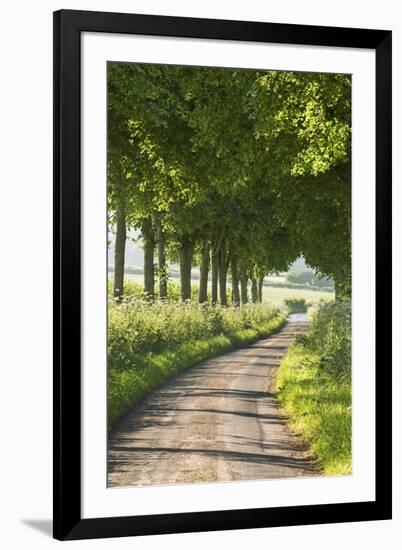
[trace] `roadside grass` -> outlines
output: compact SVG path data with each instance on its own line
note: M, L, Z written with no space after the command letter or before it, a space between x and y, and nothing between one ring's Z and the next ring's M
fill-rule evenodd
M241 308L223 308L192 304L147 304L136 299L130 299L121 305L109 301L108 333L108 424L109 428L144 397L175 375L187 368L205 360L246 345L258 339L271 334L280 329L286 320L286 316L267 304L248 305Z
M277 396L289 417L290 427L305 438L313 451L325 475L346 475L352 472L352 453L351 448L352 436L351 383L351 342L350 301L339 304L324 304L317 313L307 335L298 337L289 349L281 363L276 380Z

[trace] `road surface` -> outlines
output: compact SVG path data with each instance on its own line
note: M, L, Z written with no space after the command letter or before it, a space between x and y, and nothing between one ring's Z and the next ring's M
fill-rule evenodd
M303 314L290 315L287 323L280 332L249 346L206 361L185 371L148 397L121 421L110 435L108 453L108 486L153 485L312 476L318 474L312 455L300 437L290 431L284 414L271 392L275 374L281 358L296 335L305 331L308 325L307 317Z

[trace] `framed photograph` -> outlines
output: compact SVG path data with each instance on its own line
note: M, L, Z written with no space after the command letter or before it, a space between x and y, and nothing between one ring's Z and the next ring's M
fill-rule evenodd
M391 511L391 31L62 10L54 13L54 537L61 540L390 519Z

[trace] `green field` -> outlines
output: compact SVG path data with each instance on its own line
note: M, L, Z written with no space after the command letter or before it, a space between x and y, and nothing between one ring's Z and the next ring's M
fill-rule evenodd
M284 300L290 298L304 298L309 306L314 304L318 304L321 300L329 301L334 299L334 293L326 291L318 291L307 289L297 289L281 287L277 287L263 286L263 301L272 303L275 307L284 308ZM140 284L143 284L143 274L130 274L126 273L125 276L128 281L134 281ZM197 285L199 283L198 279L192 278L192 284ZM174 277L173 282L179 282L179 280ZM113 277L109 272L109 280ZM285 279L278 277L277 279L282 281ZM228 282L228 288L230 288L230 282Z
M263 289L263 300L271 303L277 307L284 307L284 299L293 298L305 298L307 305L318 304L322 300L329 301L334 299L334 292L317 291L306 289L301 289L283 288L264 286Z

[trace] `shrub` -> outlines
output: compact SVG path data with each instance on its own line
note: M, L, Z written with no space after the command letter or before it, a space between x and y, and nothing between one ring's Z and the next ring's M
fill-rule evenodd
M156 353L167 350L173 350L185 342L210 338L216 335L232 335L238 330L248 328L255 329L278 315L278 311L274 308L267 304L252 304L238 308L230 307L226 308L214 307L207 303L201 305L194 303L158 303L150 304L135 297L126 296L121 304L117 304L115 300L109 298L108 325L108 345L109 365L114 368L133 368L138 360L138 356L148 353Z
M307 305L305 299L301 298L302 299L292 298L290 299L285 299L284 302L287 307L288 307L289 313L304 312L308 311L307 310Z
M286 276L286 283L293 285L299 285L305 287L317 287L321 289L334 289L334 281L325 277L321 275L316 275L311 271L291 271Z
M311 271L290 271L286 276L286 281L290 283L300 284L304 285L308 284L312 284L315 277L314 278L314 273Z
M124 294L126 298L133 297L140 300L144 299L143 285L126 277L124 284ZM168 283L168 295L167 302L176 302L180 301L180 284L169 280ZM199 286L196 284L191 285L192 298L193 302L198 300ZM108 292L109 298L113 298L113 281L110 277L108 281ZM159 301L159 289L157 284L155 284L155 291L154 300ZM231 304L231 293L228 289L227 294L228 304ZM208 300L211 300L210 292L208 292Z
M351 322L351 300L341 300L343 301L322 303L316 314L310 330L308 336L302 339L304 346L320 356L320 369L330 372L332 376L340 378L351 377L351 349L352 345Z
M122 303L118 304L113 298L109 298L108 325L108 400L109 426L122 414L143 396L180 370L210 357L251 342L276 330L283 324L285 318L279 311L268 304L249 304L240 308L212 306L208 303L200 305L196 303L149 303L134 296L126 295ZM139 289L134 285L131 289L134 293Z
M313 285L319 288L332 289L334 289L334 280L326 278L327 277L319 277L321 278L316 277L313 281Z
M277 395L289 416L292 428L303 435L309 443L325 473L331 475L351 473L352 462L351 445L352 428L351 395L351 301L323 303L315 316L311 327L306 335L298 337L281 363L276 382L278 391Z

